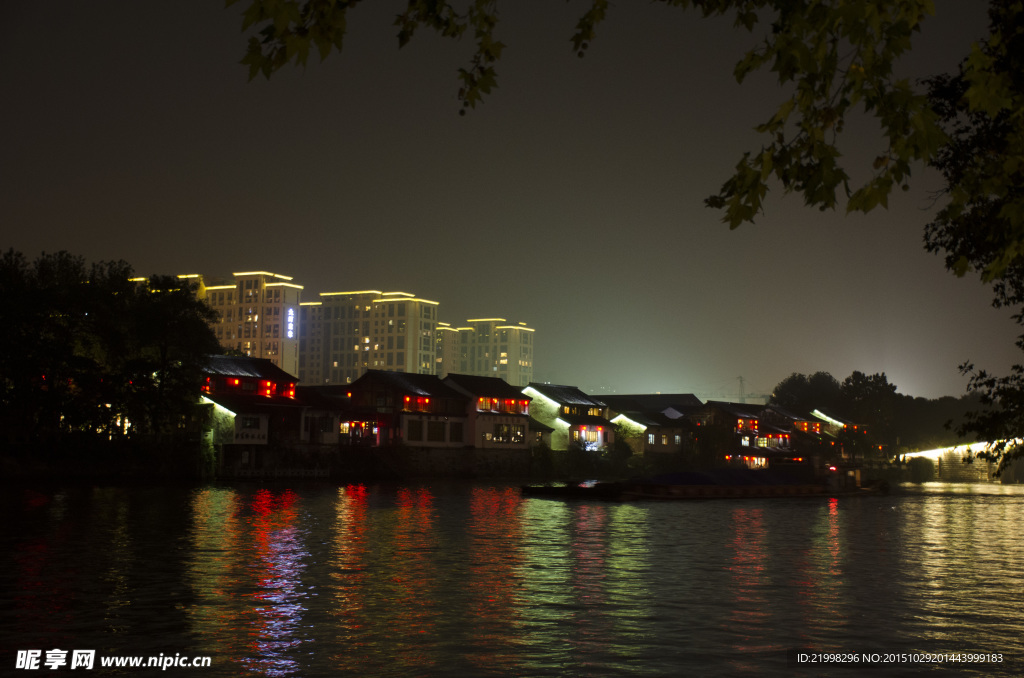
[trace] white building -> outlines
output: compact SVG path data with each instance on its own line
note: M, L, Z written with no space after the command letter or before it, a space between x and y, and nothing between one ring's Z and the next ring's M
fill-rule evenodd
M300 362L298 373L303 384L344 384L353 382L369 370L377 370L423 374L435 374L438 302L420 298L410 293L363 290L359 291L319 293L319 301L304 302L301 307Z

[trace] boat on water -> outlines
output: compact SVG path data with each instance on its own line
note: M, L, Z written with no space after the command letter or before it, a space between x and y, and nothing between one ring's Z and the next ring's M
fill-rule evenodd
M522 496L556 499L613 500L622 500L624 484L616 482L576 481L569 481L561 484L522 486L521 490Z
M599 482L595 481L569 482L558 485L543 485L525 486L521 488L523 496L543 498L622 501L645 500L679 500L745 498L774 498L854 496L884 493L887 488L883 483L863 487L839 482L836 478L828 477L821 481L806 481L784 474L777 474L767 471L754 471L734 469L723 469L714 471L681 473L651 478L617 482Z

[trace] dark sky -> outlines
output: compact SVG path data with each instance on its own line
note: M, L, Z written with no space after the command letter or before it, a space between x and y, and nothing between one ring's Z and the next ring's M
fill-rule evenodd
M885 372L902 393L930 397L962 394L966 381L956 369L967 358L1001 373L1017 358L1009 312L990 308L990 292L974 279L956 279L922 248L922 226L929 218L937 175L920 167L912 190L893 199L887 212L848 216L803 208L802 198L774 192L759 223L731 231L704 204L745 150L760 148L752 127L768 118L784 96L766 74L737 86L730 72L753 38L722 21L646 3L617 3L584 60L572 55L569 37L587 3L520 0L504 3L499 37L509 45L499 66L499 88L477 111L458 116L456 69L466 63L472 45L437 39L425 29L400 51L391 24L403 1L366 3L350 14L347 50L303 70L289 67L270 80L247 81L239 7L190 0L77 3L28 0L4 2L6 34L0 44L0 117L5 139L0 157L0 215L5 243L31 257L64 248L89 260L126 259L140 274L197 272L214 275L255 268L294 276L310 299L322 291L373 289L407 291L440 302L441 319L457 325L468 318L501 316L537 328L536 379L622 392L681 391L734 399L742 376L746 394L765 393L791 372L829 371L841 380L853 371ZM916 76L950 69L984 30L984 2L942 1L904 68ZM852 121L844 148L850 162L872 157L881 144L868 121Z

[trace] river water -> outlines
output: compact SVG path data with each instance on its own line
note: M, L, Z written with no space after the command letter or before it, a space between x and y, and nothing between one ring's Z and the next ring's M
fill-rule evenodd
M605 503L522 498L516 487L458 484L390 486L271 486L3 488L0 546L0 675L155 675L156 669L103 668L99 658L117 656L210 657L208 668L168 668L166 676L499 676L858 675L865 666L791 664L791 653L946 655L938 661L871 667L871 675L1024 675L1024 490L1021 486L933 484L899 486L888 496L867 497L718 500L665 503ZM17 670L20 650L96 650L94 669ZM954 653L997 654L1003 661L954 662Z

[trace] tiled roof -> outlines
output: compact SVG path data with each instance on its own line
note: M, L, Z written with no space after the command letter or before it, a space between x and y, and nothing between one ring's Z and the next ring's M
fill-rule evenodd
M787 420L792 422L801 421L810 421L814 419L810 414L799 415L778 405L770 405L765 408L778 419Z
M518 387L512 386L502 379L495 377L489 377L459 374L448 374L443 381L459 388L473 395L478 396L508 399L522 400L527 398Z
M360 388L361 384L364 380L371 382L375 381L388 383L395 389L415 395L442 398L452 398L465 401L466 396L443 383L437 376L422 374L373 370L369 370L353 384L353 390Z
M810 420L819 420L826 421L826 419L819 415L823 415L829 419L847 425L852 425L854 422L841 416L836 415L834 412L824 407L820 407L812 411L811 414Z
M211 355L206 358L204 373L208 375L216 375L234 377L252 377L277 382L298 382L297 378L275 365L268 359L255 358L243 356Z
M790 428L781 427L768 423L760 422L758 428L759 434L763 436L769 434L781 435L788 434L793 430Z
M705 405L716 408L740 418L759 418L765 406L761 404L737 403L709 400Z
M237 415L262 413L272 415L297 413L304 408L301 404L292 399L281 396L262 396L234 393L203 393L204 397Z
M627 410L623 411L619 410L615 410L618 414L627 418L631 421L646 427L655 427L663 425L653 417L643 412ZM613 417L614 419L618 417Z
M351 409L351 399L347 396L351 388L346 385L322 385L316 386L297 387L296 392L296 399L303 405L323 410L347 411Z
M619 413L632 421L649 428L684 428L689 427L684 420L671 418L659 413L649 413L637 411L623 411Z
M682 412L680 408L700 406L702 402L693 394L660 394L606 395L601 396L602 400L608 405L617 411L631 410L636 411L655 411L662 412L670 407Z
M549 433L554 431L555 429L547 425L532 417L529 417L529 427L532 432L536 432Z
M566 422L571 426L596 426L613 427L614 425L609 421L602 417L591 415L579 415L560 413L557 417Z
M530 383L529 387L540 393L551 400L562 405L582 405L589 406L604 407L605 403L584 393L576 387L572 386L557 385L541 383Z

